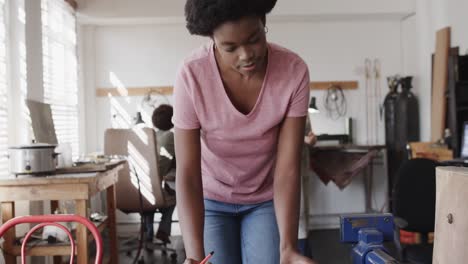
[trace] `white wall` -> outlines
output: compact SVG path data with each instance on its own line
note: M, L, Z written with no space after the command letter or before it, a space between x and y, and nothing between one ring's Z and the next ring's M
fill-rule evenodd
M95 97L95 87L113 87L116 79L126 87L172 85L177 68L184 57L193 47L197 47L205 41L201 38L189 36L182 24L161 26L149 25L107 26L102 27L88 26L81 27L80 36L82 45L83 71L84 80L82 82L85 93L84 98L86 116L85 120L86 132L86 152L103 151L103 136L106 128L112 127L112 112L122 108L130 123L134 122L133 118L140 105L142 97L131 97L127 98L117 97L111 100L105 97ZM119 212L118 219L122 222L139 220L137 216L125 216ZM143 117L149 124L152 110L144 108L146 111ZM171 100L169 95L167 98L161 98L162 102L166 100ZM179 36L184 36L182 40Z
M86 47L84 57L85 78L86 102L87 147L88 151L102 151L104 130L112 125L112 109L121 107L131 119L135 114L141 99L137 97L109 99L94 97L96 87L113 87L110 76L112 72L125 87L172 85L177 67L184 57L193 49L204 43L208 39L190 36L182 23L168 24L114 26L84 26L82 33L83 43ZM365 143L364 78L363 70L365 58L379 58L382 62L383 76L401 72L402 68L400 41L400 21L393 19L369 19L364 17L359 19L318 22L314 20L304 22L277 20L272 19L268 24L269 30L268 35L269 41L285 46L298 53L308 64L312 80L318 81L333 80L358 80L360 89L345 92L348 102L348 115L356 119L356 143ZM314 175L312 185L311 206L310 210L313 215L321 215L363 211L364 207L363 185L361 177L357 177L350 186L341 191L332 183L325 187ZM344 120L332 121L323 113L312 116L313 128L317 133L344 133ZM383 205L386 191L385 175L381 169L376 168L375 189L375 205L377 209ZM324 226L337 223L337 218L323 220L321 218L314 224ZM318 107L324 109L322 99L324 91L312 91L312 95L318 97ZM385 80L381 80L380 86L383 94L387 91ZM147 115L152 114L148 108ZM381 139L383 143L383 133Z
M269 40L283 45L299 53L308 64L312 81L343 80L359 80L359 88L355 90L344 91L347 101L347 116L353 117L355 126L354 141L358 144L366 144L366 118L364 64L365 58L379 58L382 64L382 77L401 72L400 20L369 20L365 19L356 21L316 22L270 23ZM326 133L345 133L345 119L333 120L327 117L324 104L325 92L312 90L311 95L317 97L318 108L322 110L320 114L315 114L311 116L314 131L319 134ZM383 95L388 91L384 77L380 82L380 90ZM383 145L383 122L379 122L380 142ZM377 113L377 108L372 110Z
M111 115L112 109L123 107L130 119L134 117L142 97L116 98L113 106L108 98L95 98L95 88L114 87L110 77L113 76L126 87L172 85L179 64L192 48L196 47L206 41L200 38L189 36L182 24L159 26L154 25L126 26L113 26L95 27L87 26L83 33L87 47L84 58L88 59L84 67L90 66L94 71L88 73L95 78L86 82L93 85L85 87L88 101L86 122L87 126L88 144L87 149L91 151L102 151L104 130L111 126ZM147 109L146 117L151 116L151 110ZM94 55L89 57L88 52Z
M379 58L382 62L382 77L401 71L400 24L398 20L385 21L364 19L355 21L316 22L270 23L268 36L270 40L285 46L297 52L308 64L312 81L341 80L359 80L359 89L345 92L348 104L348 115L355 120L355 142L364 145L366 141L365 126L366 128L364 64L364 58ZM357 177L348 187L341 191L332 182L326 186L313 174L310 189L310 209L312 227L328 227L337 225L339 219L335 216L327 217L329 215L350 212L362 212L364 208L364 199L363 178ZM310 95L318 97L318 108L322 110L320 114L311 115L313 129L317 133L345 133L344 119L334 121L326 117L323 103L324 91L312 91ZM381 166L376 166L373 192L375 196L374 204L375 208L380 208L384 203L387 185L385 177ZM387 90L384 79L380 85L383 95Z
M468 17L466 14L466 10L468 10L468 1L462 0L449 0L443 2L448 2L447 6L447 11L448 23L452 28L452 46L460 46L460 50L462 54L468 54L468 35L467 33Z
M414 74L415 78L414 85L416 94L419 96L421 113L431 113L431 55L435 50L435 39L436 31L447 26L451 26L451 47L459 46L461 55L467 53L468 45L468 36L466 33L466 25L468 25L468 18L465 11L468 9L468 2L464 0L416 0L416 15L403 22L403 30L406 41L404 42L406 50L405 61L405 74ZM421 138L424 142L430 140L430 115L421 115Z
M400 33L400 21L391 21L365 20L363 21L345 21L321 23L313 22L273 22L269 23L268 37L270 41L287 47L301 55L308 65L312 81L341 80L359 80L359 89L345 92L348 102L348 116L356 119L356 143L365 144L365 99L364 58L379 58L382 63L382 76L402 72ZM85 44L92 56L84 54L83 58L92 60L85 63L96 70L88 73L95 75L94 87L112 87L111 77L112 73L126 87L172 85L178 64L191 50L208 40L188 35L182 25L171 25L111 26L95 27L87 26L84 32ZM87 118L88 127L87 132L91 135L96 135L96 128L98 141L89 142L88 150L102 150L102 133L106 127L110 127L110 101L106 98L94 98L87 96L88 101L98 100L94 111L92 104L87 105L87 111L93 115L97 112L97 118L100 122L95 123L95 118ZM328 119L324 110L322 114L312 115L314 130L318 133L344 133L344 120L333 121ZM141 98L116 99L127 111L133 118ZM314 90L311 95L317 97L319 109L324 109L323 100L324 92ZM387 91L385 79L381 79L380 88L383 95ZM87 94L94 93L86 86ZM382 133L380 142L384 142ZM94 49L89 46L94 44Z

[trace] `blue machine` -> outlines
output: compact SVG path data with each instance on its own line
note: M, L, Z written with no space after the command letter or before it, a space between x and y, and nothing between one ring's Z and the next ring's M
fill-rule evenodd
M389 255L383 244L384 241L393 241L394 231L394 227L393 216L388 213L384 214L357 214L343 215L340 217L341 231L341 243L351 243L356 244L352 251L352 258L353 264L395 264L399 263L398 261Z

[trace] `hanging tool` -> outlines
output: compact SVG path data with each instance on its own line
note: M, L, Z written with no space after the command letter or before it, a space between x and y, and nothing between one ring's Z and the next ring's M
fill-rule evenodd
M377 144L381 144L380 139L380 135L381 135L380 131L382 127L383 113L382 95L381 86L381 64L379 59L375 57L374 62L374 74L375 90L376 94L375 99L375 106L377 107L376 112L377 110L379 114L378 118L376 115L375 122L375 132L376 136L375 143Z
M343 117L346 113L347 109L347 105L345 96L343 90L340 86L336 85L331 85L327 90L326 96L324 98L324 105L327 112L328 116L334 120L336 120L341 117Z
M370 87L371 85L371 75L372 63L370 59L366 57L365 62L365 85L366 107L366 132L367 140L366 138L367 145L369 145L373 144L373 131L372 126L373 128L372 119L372 92Z

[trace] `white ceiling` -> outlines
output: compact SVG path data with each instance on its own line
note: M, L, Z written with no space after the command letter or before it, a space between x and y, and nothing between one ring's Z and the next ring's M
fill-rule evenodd
M183 16L183 11L185 0L77 0L78 4L78 12L83 15L91 17L103 18L146 17L172 17Z
M373 16L378 15L402 17L415 11L415 0L354 0L350 1L342 0L278 0L278 2L271 16L308 17L312 16L316 18L331 17L345 17L360 15L368 15ZM98 21L110 21L111 24L120 21L129 21L158 20L171 18L171 21L183 21L184 9L185 0L77 0L78 6L79 17L82 23L92 23Z

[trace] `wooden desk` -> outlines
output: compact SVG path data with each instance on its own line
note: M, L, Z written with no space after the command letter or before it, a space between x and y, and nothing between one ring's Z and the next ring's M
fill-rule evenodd
M90 198L94 195L105 190L107 191L107 219L98 225L100 232L107 226L109 230L110 244L110 250L109 263L118 263L118 250L116 230L116 219L115 210L116 210L114 185L118 180L118 171L123 168L124 160L110 165L102 172L82 173L64 174L36 177L38 176L21 176L17 178L5 179L0 179L0 195L2 218L3 222L15 217L14 206L15 201L25 200L30 201L50 200L54 201L63 200L75 200L75 214L88 217L87 210ZM78 224L76 232L76 242L77 263L82 264L89 263L89 258L88 243L92 240L92 236L88 232L84 226ZM62 244L58 245L37 246L26 251L29 256L62 256L70 254L70 246ZM16 263L16 256L20 256L20 246L14 245L15 235L15 229L11 229L4 237L4 255L6 264Z
M377 151L382 153L382 158L383 162L384 170L387 171L387 156L386 147L382 145L353 145L346 144L342 145L320 146L310 146L311 152L333 152L334 154L355 153L360 153L364 155L372 151ZM364 194L365 212L370 213L375 211L372 205L372 199L373 173L373 160L372 158L363 170L364 186ZM389 199L389 193L385 196Z
M373 149L381 150L386 149L386 145L361 145L347 144L344 144L340 145L325 145L319 146L321 145L310 146L311 149L326 150L334 150L346 152L366 152Z

